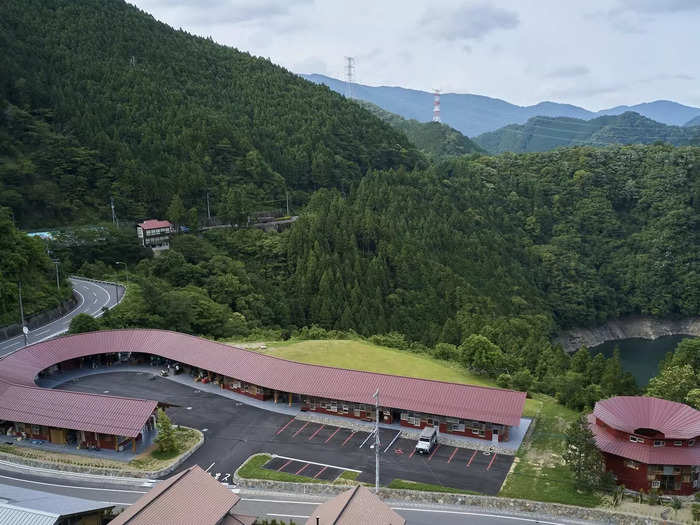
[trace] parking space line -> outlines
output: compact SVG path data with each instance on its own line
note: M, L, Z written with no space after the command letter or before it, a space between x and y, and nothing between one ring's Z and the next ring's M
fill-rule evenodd
M436 448L433 451L428 459L429 462L440 447L442 445L438 444L437 444Z
M328 467L324 466L313 478L313 479L317 479L319 475L323 473Z
M303 460L296 458L292 458L284 456L273 454L272 458L286 459L288 460L295 461L303 463L308 463L312 465L316 465L323 466L330 468L339 469L337 470L345 471L358 472L358 473L362 472L361 470L340 466L333 465L311 461Z
M341 447L344 447L349 440L355 435L357 431L352 431L351 433L345 440L342 444Z
M494 452L493 456L486 469L487 471L490 470L491 467L493 463L497 456L496 452L495 454Z
M276 432L276 435L278 435L284 431L294 420L295 422L295 418L292 418L282 427Z
M448 459L447 463L450 463L457 452L458 448L456 446L454 450Z
M412 458L416 451L416 448L414 447L410 455L409 454L409 458Z
M389 444L384 451L385 452L387 452L394 443L399 437L401 435L401 431L399 431L392 441Z
M290 459L280 467L277 470L278 472L281 471L291 463L292 463L293 460Z
M467 463L466 467L469 467L471 464L473 460L477 453L477 449L476 451L475 449L472 455Z
M215 462L213 462L205 471L205 472L209 472L209 471L215 464Z
M359 447L360 448L362 448L367 442L375 433L373 430L366 438Z
M312 440L324 427L325 429L325 425L321 425L308 439L308 440Z
M310 422L307 421L306 423L293 434L292 437L295 437L308 426Z
M306 469L311 464L307 463L306 462L296 473L296 475L298 475Z
M324 443L328 443L333 437L341 428L342 427L338 427L324 442Z

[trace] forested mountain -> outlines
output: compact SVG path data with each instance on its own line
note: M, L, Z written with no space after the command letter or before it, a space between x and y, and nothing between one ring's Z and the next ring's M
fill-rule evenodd
M10 206L22 227L109 218L109 198L113 195L118 215L129 220L163 215L174 195L180 196L186 208L203 208L208 189L216 212L234 218L260 203L283 199L288 189L294 204L304 204L310 192L322 187L348 188L370 168L383 169L399 165L414 166L422 158L404 137L357 105L321 86L314 85L267 61L169 27L121 0L7 0L0 4L0 164L0 205Z
M70 284L64 279L65 272L60 273L60 288L57 287L54 266L48 256L43 242L36 238L31 238L15 229L10 211L6 208L0 207L0 327L20 322L19 295L18 283L22 281L22 296L25 317L45 309L54 307L70 296L71 290Z
M664 124L680 126L695 116L700 116L700 108L683 105L675 102L662 100L630 106L620 106L594 112L577 106L546 101L530 106L518 106L503 100L484 96L469 94L443 93L441 97L442 117L444 122L470 137L501 128L510 124L524 124L528 119L538 116L579 118L588 120L603 115L618 115L629 111L633 111ZM421 122L430 121L432 114L433 93L396 87L382 86L378 87L353 84L353 96L377 105L386 110L408 119L415 119ZM340 93L345 93L345 82L324 75L310 74L301 76L311 81L326 85Z
M461 155L472 153L485 153L485 150L453 128L445 124L433 122L422 122L412 119L408 120L398 115L389 112L372 103L356 99L356 102L396 129L402 131L417 148L429 155L435 157L443 157Z
M696 117L685 123L684 126L689 127L696 126L700 126L700 115Z
M566 118L535 117L529 120L523 125L513 124L498 130L480 135L473 140L491 153L499 153L507 151L519 153L545 151L563 146L582 145L604 146L612 144L647 144L657 142L664 142L674 145L700 145L700 127L691 127L669 126L659 123L633 112L628 112L618 116L604 116L589 120Z

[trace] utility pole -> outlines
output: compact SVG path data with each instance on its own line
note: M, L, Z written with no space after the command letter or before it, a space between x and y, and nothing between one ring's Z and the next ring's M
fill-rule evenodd
M21 319L21 323L24 340L24 346L27 346L28 342L27 339L27 335L28 331L26 325L25 327L25 322L23 310L22 295L22 285L21 280L18 281L19 303Z
M379 489L380 468L379 463L379 451L380 447L379 430L379 390L378 387L373 396L375 399L375 409L376 413L375 426L375 442L374 446L375 450L375 493L378 493Z
M209 191L207 191L206 194L207 215L208 220L207 225L210 226L211 224L210 204L209 195Z
M285 189L286 203L286 216L289 217L290 215L289 204L289 200L288 191L289 190Z
M60 292L60 288L59 271L59 267L60 261L58 260L52 260L56 267L56 282L58 291Z
M345 87L345 94L346 98L353 98L353 76L355 65L355 58L350 56L346 56L345 59L346 63L345 68L345 74L346 78Z
M113 197L110 197L110 204L111 208L113 225L118 226L118 220L116 216L114 202Z

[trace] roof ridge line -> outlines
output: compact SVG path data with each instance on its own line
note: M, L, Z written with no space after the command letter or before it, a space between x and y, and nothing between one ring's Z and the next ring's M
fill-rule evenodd
M128 517L124 524L125 525L128 523L140 513L148 507L164 494L171 487L177 482L184 478L188 473L192 472L194 466L181 472L179 476L175 479L166 487L162 490L142 507L132 516Z
M356 485L352 490L352 492L336 517L330 525L335 525L345 511L349 504L352 499L353 499L360 487L360 485Z

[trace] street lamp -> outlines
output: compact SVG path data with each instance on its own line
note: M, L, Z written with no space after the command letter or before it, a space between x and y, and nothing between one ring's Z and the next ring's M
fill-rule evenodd
M25 324L23 309L22 296L22 284L20 279L18 282L19 305L20 311L22 329L24 340L24 346L27 346L28 343L27 339L28 329Z
M375 442L374 446L375 450L375 493L378 493L379 489L379 451L380 447L379 430L379 387L373 395L375 399L375 411L376 415L375 424Z
M121 264L124 265L125 269L126 277L126 284L128 288L129 277L128 274L128 266L126 262L118 261L116 261L115 264L117 265ZM117 292L117 303L119 299L118 294L118 290Z
M60 260L52 260L56 267L56 282L58 291L60 292L60 287L59 272L59 268Z

